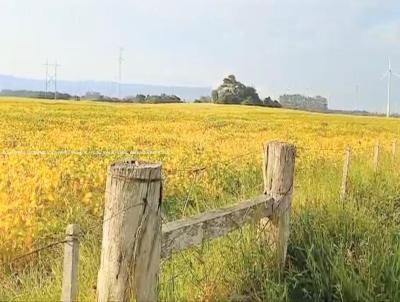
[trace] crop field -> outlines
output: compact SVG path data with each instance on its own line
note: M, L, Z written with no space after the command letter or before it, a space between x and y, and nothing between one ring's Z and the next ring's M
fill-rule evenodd
M36 100L1 98L0 105L0 300L29 301L56 300L60 298L63 249L61 244L21 258L19 256L63 238L67 223L78 223L82 230L79 278L79 296L81 301L95 301L97 271L99 267L105 184L108 166L116 160L131 158L162 163L164 184L163 203L164 221L170 221L243 200L262 192L261 154L264 143L275 140L293 143L297 149L293 211L287 264L283 273L276 269L270 247L257 241L257 231L251 226L221 239L211 241L163 261L161 269L160 299L164 301L242 301L246 297L253 301L400 301L400 152L394 160L391 155L392 141L400 138L400 121L396 119L334 115L262 107L204 104L137 105L88 102L57 102ZM352 145L349 198L341 202L339 195L345 147ZM382 147L378 173L372 170L373 148L378 141Z

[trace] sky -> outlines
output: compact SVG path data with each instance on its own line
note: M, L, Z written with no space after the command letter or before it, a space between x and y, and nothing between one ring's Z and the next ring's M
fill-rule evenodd
M0 74L37 78L44 78L46 59L60 63L59 78L69 80L97 80L116 81L118 76L118 47L124 47L123 82L153 84L217 87L226 75L235 74L238 80L257 89L262 97L271 96L276 97L285 93L299 93L309 95L321 95L327 97L331 108L350 109L356 108L380 112L385 111L387 94L387 81L381 78L387 69L389 56L392 63L392 69L400 74L400 0L145 0L0 0ZM400 112L400 79L393 78L392 101L394 111Z

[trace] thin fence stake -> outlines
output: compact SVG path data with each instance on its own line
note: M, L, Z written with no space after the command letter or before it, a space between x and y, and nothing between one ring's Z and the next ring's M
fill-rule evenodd
M69 224L66 229L66 236L65 241L63 274L62 291L61 302L72 302L78 300L78 274L79 252L79 234L80 230L79 225L75 224Z
M161 242L161 228L162 224L161 215L162 188L161 177L161 165L134 161L124 161L112 165L107 179L105 209L103 225L103 232L100 269L98 274L97 289L97 302L119 301L126 302L134 300L139 302L158 301L158 281L160 266Z
M287 252L289 235L290 215L293 189L293 185L295 161L295 156L296 150L294 145L278 142L269 142L264 150L263 172L264 178L264 193L269 196L275 199L276 203L273 208L272 223L271 229L273 238L275 242L277 250L277 258L280 269L284 268ZM265 224L265 221L260 222Z
M378 171L379 163L380 150L380 146L379 143L377 143L374 148L374 152L373 167L375 173L379 172Z
M345 159L343 168L343 172L341 190L341 200L343 200L347 197L349 181L349 174L351 159L351 147L349 146L347 146L345 155Z

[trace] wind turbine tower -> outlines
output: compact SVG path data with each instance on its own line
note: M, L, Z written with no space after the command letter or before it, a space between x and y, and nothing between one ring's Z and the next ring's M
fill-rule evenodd
M390 111L391 107L390 107L391 89L391 85L392 75L393 75L400 78L400 75L392 71L390 57L388 60L388 68L387 72L383 75L383 78L387 77L388 78L387 89L387 104L386 113L386 117L390 117Z

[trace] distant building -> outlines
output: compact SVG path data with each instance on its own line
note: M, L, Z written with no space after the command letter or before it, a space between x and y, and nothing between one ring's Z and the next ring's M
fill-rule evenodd
M279 97L279 101L282 106L288 108L301 109L305 110L320 111L327 111L328 109L328 103L327 99L321 96L310 97L298 94L288 95L286 94Z
M82 97L85 99L99 99L103 97L101 93L94 91L89 91Z

